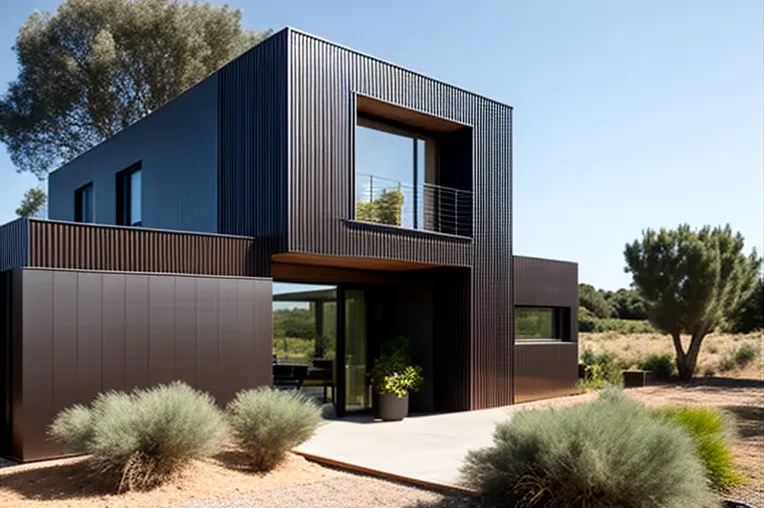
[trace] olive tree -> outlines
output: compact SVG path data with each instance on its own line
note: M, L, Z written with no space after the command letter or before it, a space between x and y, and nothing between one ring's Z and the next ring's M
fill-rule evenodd
M14 47L19 71L0 101L0 141L4 142L18 171L28 171L43 179L50 169L73 158L154 110L206 77L268 35L269 31L250 31L241 27L241 12L224 6L178 0L66 0L52 13L34 11L20 29Z
M643 232L643 238L625 246L626 272L632 275L634 284L644 299L649 320L658 329L671 336L675 348L677 369L681 378L687 380L693 376L702 342L709 333L731 316L741 300L747 298L755 288L760 262L755 250L747 257L744 252L744 239L740 233L733 233L729 225L722 227L704 227L694 231L689 225L680 225L677 229L656 231L649 229ZM690 341L688 347L684 348L681 337L688 334Z

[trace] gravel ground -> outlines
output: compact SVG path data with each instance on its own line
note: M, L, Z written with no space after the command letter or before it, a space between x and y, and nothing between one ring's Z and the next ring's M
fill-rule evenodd
M184 504L182 508L246 508L254 507L263 508L342 508L361 507L430 508L476 508L478 504L468 499L447 496L383 480L339 472L336 477L318 482L300 484L281 489L254 492L222 501Z

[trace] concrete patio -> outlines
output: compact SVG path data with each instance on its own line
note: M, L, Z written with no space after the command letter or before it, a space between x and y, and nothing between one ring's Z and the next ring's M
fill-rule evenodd
M312 439L297 448L297 452L315 459L381 473L388 476L401 477L419 482L459 487L459 469L468 450L486 447L492 443L492 434L495 424L510 417L510 407L485 410L422 416L411 416L400 422L389 422L373 421L369 415L327 421Z

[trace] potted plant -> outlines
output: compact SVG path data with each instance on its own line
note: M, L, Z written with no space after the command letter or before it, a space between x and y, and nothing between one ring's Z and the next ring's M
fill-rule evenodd
M383 343L380 356L375 360L371 373L378 406L377 414L383 421L400 421L408 415L409 401L409 392L419 390L423 380L421 367L412 364L410 357L408 340L402 336Z

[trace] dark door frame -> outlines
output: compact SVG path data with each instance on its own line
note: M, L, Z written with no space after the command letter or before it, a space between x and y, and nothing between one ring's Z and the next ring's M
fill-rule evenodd
M368 315L369 311L367 298L367 286L361 284L345 283L341 283L336 286L337 296L335 362L336 389L335 406L335 410L338 417L345 416L349 414L363 414L371 412L372 401L369 400L369 407L361 410L351 412L347 411L346 388L347 390L346 373L345 351L347 339L345 326L346 322L346 308L345 299L347 290L359 290L364 292L364 300L366 316L365 323L367 327L364 334L366 342L366 360L367 371L370 364L369 357Z

